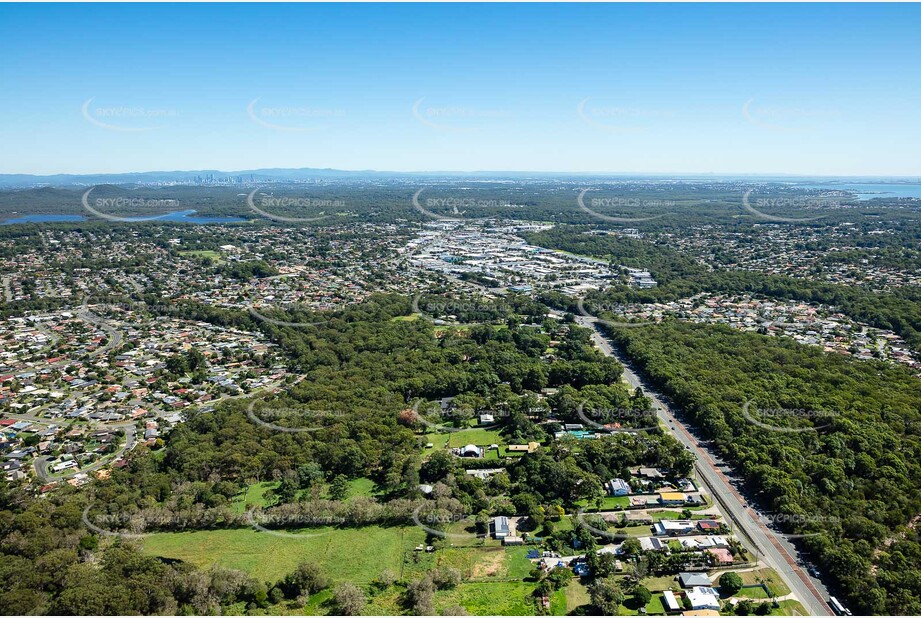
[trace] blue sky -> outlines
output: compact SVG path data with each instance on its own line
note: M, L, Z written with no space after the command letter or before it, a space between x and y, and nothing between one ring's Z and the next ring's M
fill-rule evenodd
M921 5L624 5L248 5L18 5L0 4L0 173L71 173L286 167L398 170L511 170L652 173L779 173L835 175L921 175Z

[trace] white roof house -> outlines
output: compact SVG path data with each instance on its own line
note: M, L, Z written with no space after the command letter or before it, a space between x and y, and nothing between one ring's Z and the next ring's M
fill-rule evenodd
M686 592L686 594L691 603L694 610L703 609L720 610L719 599L712 588L696 587Z
M663 604L667 612L668 611L680 611L682 608L681 604L678 602L673 592L669 590L663 591Z

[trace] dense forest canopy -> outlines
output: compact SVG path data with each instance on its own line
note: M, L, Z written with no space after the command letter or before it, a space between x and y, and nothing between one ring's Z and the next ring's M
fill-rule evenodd
M610 329L610 334L663 392L669 396L691 425L701 428L771 512L779 513L789 532L806 535L801 543L833 577L855 612L875 614L915 614L920 612L918 571L907 566L919 564L921 541L914 526L921 502L917 489L921 476L921 382L906 369L875 361L859 362L780 338L772 338L717 326L693 325L670 321L638 329ZM756 411L791 411L787 414L760 414Z

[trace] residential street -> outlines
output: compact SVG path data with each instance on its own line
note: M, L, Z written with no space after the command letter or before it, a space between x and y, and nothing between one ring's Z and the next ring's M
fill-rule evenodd
M659 395L631 369L629 364L595 328L596 318L577 316L579 325L593 329L593 339L604 354L615 357L624 367L624 377L632 388L641 387L645 395L651 399L660 419L664 421L677 439L696 455L698 477L706 486L725 512L734 521L736 531L746 538L760 560L778 572L785 582L811 615L831 615L830 607L824 602L827 595L819 582L810 578L797 564L795 550L781 534L770 529L757 519L757 514L747 506L747 501L718 467L713 454L696 440L687 429L675 417Z

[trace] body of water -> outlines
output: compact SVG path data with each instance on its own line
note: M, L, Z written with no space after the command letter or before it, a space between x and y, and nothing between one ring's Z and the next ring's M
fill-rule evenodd
M921 184L883 183L828 183L822 184L801 185L803 188L814 189L837 190L850 191L856 194L859 200L868 200L876 198L921 198Z
M193 210L185 210L171 213L157 217L153 220L164 221L179 222L201 224L234 223L245 222L247 219L236 217L198 217L192 216L197 211Z
M194 217L195 210L183 210L151 218L137 217L136 222L151 221L161 221L200 224L213 224L246 222L245 218L231 217ZM79 222L88 221L87 217L78 215L28 214L8 219L0 223L6 225L20 223L70 222Z
M9 225L19 223L33 223L56 222L77 222L86 221L85 217L78 215L55 215L34 214L30 215L24 215L2 221L0 224L5 225Z

